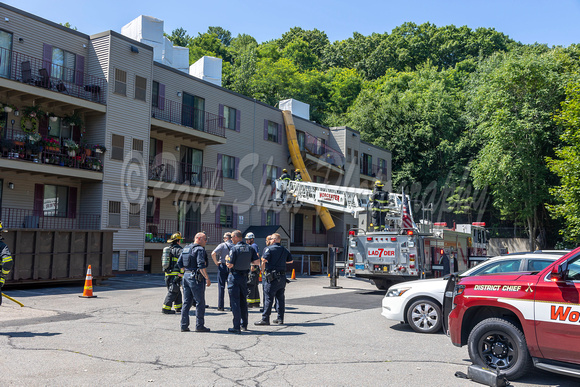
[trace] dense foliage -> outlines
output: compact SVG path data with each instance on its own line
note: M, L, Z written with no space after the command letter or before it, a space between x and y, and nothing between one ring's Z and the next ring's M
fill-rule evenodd
M310 104L312 120L327 126L347 125L361 132L361 139L392 151L393 187L398 190L405 185L422 204L434 203L434 219L451 220L462 216L467 220L506 220L526 228L531 242L535 239L541 245L554 245L545 230L555 225L549 214L562 218L567 225L562 232L568 239L579 238L580 201L577 175L570 173L578 154L578 82L568 87L568 100L565 91L567 86L576 80L580 51L576 45L567 48L520 44L492 28L477 28L406 23L387 33L376 33L366 36L356 33L346 40L331 42L323 31L292 28L278 39L259 43L250 35L240 34L235 37L221 27L212 27L192 38L182 27L167 37L177 45L189 47L191 64L205 54L223 58L223 86L274 106L281 99L294 98Z

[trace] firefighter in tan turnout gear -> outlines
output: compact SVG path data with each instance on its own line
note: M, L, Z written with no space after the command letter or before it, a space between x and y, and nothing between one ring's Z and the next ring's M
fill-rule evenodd
M162 313L167 314L173 314L180 313L182 308L181 277L182 275L176 264L183 249L178 243L183 239L180 232L175 232L167 242L171 245L164 248L162 258L162 266L165 273L165 280L168 291L162 309ZM175 310L171 310L173 305Z
M3 229L1 221L0 222L0 253L1 261L0 265L1 269L0 278L0 306L2 302L1 290L5 282L5 278L10 272L13 266L13 261L11 253L7 245L3 241L2 232L8 232Z
M379 180L377 180L374 185L374 189L370 198L370 202L372 211L371 215L372 223L370 224L371 228L370 231L381 231L385 230L386 226L386 215L389 196L388 192L383 191L384 184Z

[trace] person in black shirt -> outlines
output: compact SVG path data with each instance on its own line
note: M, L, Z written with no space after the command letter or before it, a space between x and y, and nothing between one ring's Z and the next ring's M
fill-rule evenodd
M258 255L253 247L245 243L240 230L236 230L232 232L232 240L234 244L229 255L226 259L226 264L230 271L228 278L228 290L230 301L230 305L233 315L233 327L227 330L232 333L239 333L243 330L246 331L248 323L248 312L247 297L248 291L247 287L248 275L251 264L258 265L259 261Z
M177 262L177 266L183 274L183 294L184 292L183 306L181 312L181 332L189 332L189 311L195 299L196 305L196 332L210 332L209 328L205 327L204 323L205 307L205 287L212 285L207 272L208 259L205 247L207 240L206 234L202 232L195 234L194 244L185 246Z
M264 293L264 309L261 320L255 323L255 325L270 325L270 315L274 298L276 299L278 316L273 322L280 325L284 323L285 303L285 296L286 276L285 278L286 265L293 262L291 254L285 247L281 246L281 236L277 233L272 234L273 242L264 253L262 257L262 263L265 274Z

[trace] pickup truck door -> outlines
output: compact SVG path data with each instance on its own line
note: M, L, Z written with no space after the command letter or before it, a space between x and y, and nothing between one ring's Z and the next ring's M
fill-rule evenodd
M573 363L580 364L580 255L577 254L568 259L568 272L565 282L551 282L549 273L540 277L534 290L535 294L534 308L536 324L536 334L538 346L544 358Z

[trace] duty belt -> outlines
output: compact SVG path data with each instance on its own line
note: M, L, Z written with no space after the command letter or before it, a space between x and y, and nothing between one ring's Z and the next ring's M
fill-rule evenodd
M234 274L247 275L249 271L242 271L236 270L232 270L232 274Z

